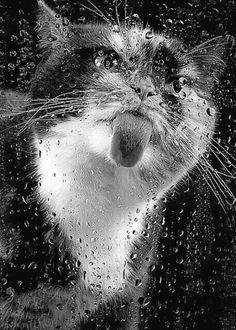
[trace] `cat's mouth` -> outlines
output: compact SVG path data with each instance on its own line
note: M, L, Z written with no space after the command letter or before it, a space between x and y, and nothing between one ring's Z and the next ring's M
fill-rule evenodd
M136 165L141 159L145 149L150 139L152 131L152 124L147 118L135 116L129 113L125 113L121 114L118 114L111 124L113 129L112 134L110 154L111 157L118 165L126 167L132 167Z

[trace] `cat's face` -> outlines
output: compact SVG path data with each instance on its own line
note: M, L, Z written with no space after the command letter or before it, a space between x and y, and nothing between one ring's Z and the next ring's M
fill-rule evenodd
M115 28L107 25L66 25L52 12L45 5L39 22L41 42L45 50L44 59L37 72L32 85L31 91L33 99L48 98L46 106L47 112L42 123L38 125L41 137L50 134L65 134L66 129L60 129L69 122L73 129L68 135L76 131L89 151L106 160L109 165L138 169L145 181L153 181L157 185L169 182L174 177L178 180L191 168L206 151L215 127L216 111L209 97L213 82L224 66L221 56L224 45L221 40L216 40L190 51L185 51L183 43L135 26ZM45 117L49 124L45 126Z

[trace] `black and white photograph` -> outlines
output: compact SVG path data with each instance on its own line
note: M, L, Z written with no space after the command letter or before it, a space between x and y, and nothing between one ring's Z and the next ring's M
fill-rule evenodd
M236 63L236 1L230 0L0 0L0 330L236 330Z

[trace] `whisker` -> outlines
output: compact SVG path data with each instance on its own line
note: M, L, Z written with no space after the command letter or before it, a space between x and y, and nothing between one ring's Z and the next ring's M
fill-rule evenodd
M235 175L231 173L232 174L227 174L215 169L215 172L222 176L223 176L230 179L236 179L236 173Z
M226 160L229 160L225 154L227 154L230 159L231 157L232 161L236 162L236 158L231 154L212 136L211 139L211 146L215 148ZM169 113L169 115L173 117L173 118L182 119L178 114L173 113ZM193 128L189 125L186 125L187 128L191 129ZM212 134L216 133L212 130L210 130L210 133ZM204 137L208 140L210 139L206 136ZM222 151L221 152L218 148L222 149ZM209 129L208 130L209 132Z
M138 0L134 0L132 4L131 12L130 13L128 17L129 17L128 24L128 28L130 26L132 21L132 17L134 13L134 9L136 5L136 1Z
M82 4L81 5L85 8L96 14L98 16L102 18L107 22L105 23L111 24L111 22L104 14L94 3L89 0L86 1L95 9L93 9Z
M119 29L121 26L119 18L118 7L117 0L115 6L116 18Z
M192 50L190 51L186 54L187 56L193 54L202 50L208 49L211 48L216 48L216 45L223 45L223 46L227 44L227 41L221 42L220 44L216 42L216 40L220 40L222 37L220 36L218 36L210 40L208 40L196 47ZM212 44L209 44L210 43Z
M217 60L219 65L220 62L223 65L225 65L225 62L219 57L214 55L206 54L202 54L200 55L192 55L191 58L193 59L197 59L195 60L199 59L204 58L204 57L209 59L211 58L213 60Z
M212 153L216 158L222 166L225 171L229 174L232 175L232 174L229 169L226 165L220 158L217 154L217 152L222 156L228 161L230 160L221 152L214 146L212 145L211 147ZM236 170L236 166L235 165L231 163L232 166L234 170ZM213 150L214 147L216 151Z
M40 117L41 118L34 119L37 121L41 121L43 119L51 120L55 120L55 116L64 114L66 115L68 113L78 113L78 109L70 110L72 109L63 109L63 112L60 108L59 110L52 113L46 114Z
M78 109L71 110L70 108L64 109L64 107L62 112L60 108L58 111L56 111L47 113L38 118L34 118L34 115L28 120L25 122L23 122L16 125L19 127L23 126L22 127L17 133L19 135L20 135L28 128L36 122L39 121L48 120L55 120L55 116L59 115L66 114L66 112L74 113L78 113ZM14 126L10 127L13 128Z
M127 17L127 0L125 0L124 3L124 10L125 20L124 18L125 29L125 31L127 27L126 23Z
M95 10L92 9L81 3L80 4L81 6L86 9L93 13L94 13L98 16L101 17L107 22L106 18L105 20L104 17Z
M168 115L169 116L173 118L173 119L177 119L181 121L181 122L183 121L183 117L175 112L171 111L167 106L166 110L165 108L163 108L167 111ZM194 132L194 129L196 126L193 127L189 124L185 122L185 126ZM215 132L215 131L211 129L211 131L208 127L208 132L212 134L216 133ZM201 122L200 118L199 120L195 120L194 123L194 124L198 124L196 123Z
M218 171L215 171L215 170L209 162L205 159L204 160L205 164L211 172L212 176L215 177L215 181L222 187L222 192L226 200L227 200L227 197L226 192L228 193L229 197L230 197L234 200L235 200L235 196L234 194L227 185L224 180L220 176Z
M209 164L205 158L203 158L201 159L205 162L204 163L205 168L212 179L215 183L216 187L218 187L218 188L222 194L225 199L227 198L225 191L225 190L222 189L222 184L221 180L217 180L216 175L215 177L214 173L215 175L214 170L210 164Z
M176 133L177 131L175 126L171 123L167 121L166 121L163 123L167 130L169 134L170 132L173 138L177 143L177 145L175 142L175 147L177 147L180 153L187 152L194 160L196 157L196 156L188 146L185 142L184 144L184 148L180 148L182 147L181 142L184 142L180 139L182 138L185 140L189 138L184 134L185 133L181 131L180 133L178 130L178 137L180 134L180 137L177 141L176 137Z
M204 155L201 155L197 164L196 163L196 168L198 168L200 172L200 173L204 173L204 179L207 184L210 188L225 213L226 211L224 204L225 206L225 201L228 201L229 196L233 201L233 204L236 200L234 194L222 178L221 173L213 168L213 167L209 162ZM172 128L173 132L177 130L176 129L171 123L165 123L166 126ZM188 150L186 150L193 158L197 156L193 154L193 151L188 148ZM183 133L185 132L180 131L182 132L177 132L186 139L188 137ZM228 171L229 175L228 174L228 178L235 178L230 171ZM181 143L181 141L178 142Z
M14 116L26 114L37 112L45 111L45 110L49 111L55 108L61 107L65 107L68 106L69 103L71 107L72 106L78 104L76 101L72 101L74 102L69 102L65 103L65 102L57 104L45 104L39 107L31 109L27 109L23 111L10 112L12 116L13 115ZM81 105L81 102L80 103Z
M231 163L230 164L236 171L236 166L231 162L229 158L234 162L236 161L236 159L221 145L212 137L210 138L211 142L211 150L213 154L219 161L225 169L231 176L232 174L217 154L218 153L222 156L223 156L226 161ZM206 141L209 141L209 137L203 134L202 133L202 137L205 138ZM174 115L179 119L181 119L181 117L172 113L171 116L175 116ZM189 125L187 125L185 126L191 130L194 129ZM213 132L215 131L210 131L211 134L215 133ZM222 150L222 151L220 150L221 148ZM227 157L226 155L227 153Z
M37 113L39 111L36 111L30 119L26 121L25 125L23 127L18 133L17 135L21 135L23 132L24 131L30 126L30 123L34 117Z
M198 169L200 174L202 174L204 173L203 177L206 183L209 187L211 191L217 200L219 204L225 213L226 213L226 208L225 210L224 202L222 198L217 192L217 187L214 181L209 175L209 170L203 166L202 167L200 163L197 166Z
M219 151L220 154L225 157L226 160L228 160L232 159L233 162L236 162L236 158L225 149L216 139L212 138L212 142L215 144L212 144L214 148L216 148L217 151ZM227 153L228 159L226 156ZM218 150L221 149L223 151Z

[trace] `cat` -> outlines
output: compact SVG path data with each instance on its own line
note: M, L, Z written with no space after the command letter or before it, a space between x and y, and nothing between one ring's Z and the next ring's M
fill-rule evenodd
M58 15L42 1L38 0L39 9L38 28L39 44L42 54L42 59L38 66L28 95L14 94L8 90L1 95L2 116L0 125L1 137L0 157L1 185L1 233L0 242L1 264L1 296L0 311L1 329L74 329L96 327L96 315L104 315L104 310L110 310L112 328L139 329L139 300L145 296L151 281L148 274L154 262L158 262L158 243L161 230L162 206L163 198L179 186L196 166L203 170L208 164L207 158L217 123L218 111L212 100L211 90L225 68L225 55L232 40L224 36L217 37L190 50L180 41L135 24L120 23L73 24Z

